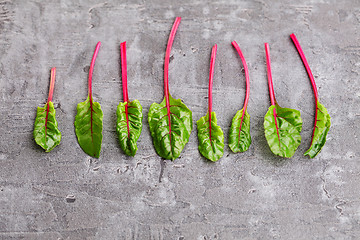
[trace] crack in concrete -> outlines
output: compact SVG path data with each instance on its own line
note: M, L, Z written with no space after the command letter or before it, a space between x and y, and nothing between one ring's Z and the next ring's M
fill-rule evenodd
M160 164L161 170L160 168L159 183L163 182L162 181L163 173L164 173L164 169L166 165L166 163L164 159L162 159L160 160Z
M89 29L91 29L98 25L99 25L100 19L97 15L94 15L98 18L94 20L97 22L95 23L91 22L93 21L93 11L94 9L103 7L107 5L109 3L105 2L102 2L104 3L100 3L96 4L89 8L88 12L89 14L89 19L88 21L89 25Z
M326 186L326 181L324 177L324 174L328 166L324 166L326 167L324 168L322 174L320 176L321 181L323 182L322 187L322 189L327 197L330 199L331 197L331 195L328 191L325 186Z
M330 199L332 198L332 196L328 190L326 188L326 181L324 177L324 173L325 173L328 166L325 166L321 175L320 174L320 179L321 179L323 183L322 184L322 189L327 197ZM345 205L348 203L344 200L335 198L335 199L333 198L334 201L336 201L336 203L334 207L339 213L340 216L343 216L343 208L341 206Z
M91 14L92 10L94 10L96 8L100 8L107 5L109 3L105 2L102 2L104 3L99 3L94 5L89 8L88 12Z
M339 203L335 205L335 207L339 212L340 215L343 215L343 208L340 207L347 204L348 203L344 200L339 200Z

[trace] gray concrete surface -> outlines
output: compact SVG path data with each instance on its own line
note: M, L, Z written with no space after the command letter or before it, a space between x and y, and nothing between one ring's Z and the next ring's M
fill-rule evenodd
M360 150L358 136L360 132L360 59L360 4L358 0L320 1L234 1L224 0L215 2L193 1L25 1L1 1L0 6L0 200L0 239L202 239L360 239ZM213 105L226 136L233 116L242 106L245 94L245 81L240 60L230 43L235 39L242 49L249 65L251 88L249 107L253 144L246 153L233 154L226 145L224 157L216 163L205 161L198 153L196 131L192 132L190 139L180 158L173 162L161 160L156 154L152 144L146 119L150 103L161 101L163 96L163 59L170 29L176 15L183 18L174 42L170 67L170 92L176 98L181 98L193 112L194 124L207 110L207 86L211 46L218 43L218 55L215 68ZM280 105L301 110L304 123L302 135L303 141L293 158L287 160L273 157L264 138L263 119L269 105L264 48L264 42L270 42L275 92ZM104 114L103 146L100 159L92 159L83 152L77 143L73 126L77 103L86 99L88 69L97 40L102 42L94 73L93 85L94 99L101 103ZM139 99L144 108L144 128L138 143L139 151L134 158L124 156L118 144L115 128L115 109L122 96L119 60L119 43L127 40L129 99ZM289 37L292 32L296 34L304 50L314 74L322 103L327 107L332 118L332 127L328 136L328 141L320 155L312 160L302 156L310 143L314 113L314 101L311 86L301 61ZM63 137L60 145L47 155L33 142L32 133L37 106L45 104L49 84L50 68L57 67L57 77L54 95L57 117Z

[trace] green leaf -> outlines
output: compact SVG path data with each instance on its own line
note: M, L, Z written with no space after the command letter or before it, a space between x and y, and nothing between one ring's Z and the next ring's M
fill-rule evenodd
M247 151L251 144L250 125L250 116L246 110L242 109L237 112L232 121L232 124L230 129L229 140L229 146L230 148L234 153L239 152L243 152Z
M100 153L101 149L102 138L103 118L103 113L100 105L98 102L94 102L88 97L86 101L82 102L77 105L77 114L75 120L75 130L76 134L79 144L85 153L89 155L94 157L99 158Z
M278 117L282 118L294 126L299 133L302 131L302 121L300 111L293 109L288 108L284 108L280 107L276 102L276 112L278 116Z
M217 124L216 112L211 112L211 126L209 120L209 113L202 117L197 121L197 125L199 145L199 150L202 155L206 158L214 162L218 160L223 156L224 148L224 135L222 129ZM211 135L209 134L211 129Z
M288 158L292 157L301 142L301 138L300 133L302 126L302 120L299 111L294 109L286 108L282 108L277 104L269 107L268 111L265 116L264 121L265 136L267 140L269 146L271 150L274 154L279 156Z
M49 152L59 144L61 140L61 133L58 128L58 124L55 118L56 113L54 107L53 103L50 101L43 106L45 107L37 107L37 115L35 121L33 134L36 143L42 147L46 152Z
M142 107L138 100L127 102L120 102L117 108L117 133L119 138L119 142L120 146L125 153L130 156L134 156L138 149L136 142L140 136L142 129L142 117L143 119L142 111ZM126 104L127 106L127 112L126 109Z
M319 153L325 144L326 142L326 137L331 125L331 119L326 108L318 101L317 102L317 118L315 124L315 128L313 133L312 142L310 148L306 151L304 155L313 158Z
M170 112L168 114L166 103L166 97L160 104L154 103L150 106L148 116L148 120L151 134L156 151L158 155L164 158L173 160L179 157L182 151L189 139L192 128L192 113L180 99L174 99L169 95ZM170 125L169 122L169 116L170 118Z

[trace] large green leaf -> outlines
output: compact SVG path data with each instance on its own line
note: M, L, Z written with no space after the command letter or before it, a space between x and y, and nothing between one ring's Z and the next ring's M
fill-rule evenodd
M103 113L100 104L97 102L93 102L92 98L88 97L86 101L82 102L77 105L77 114L75 120L75 130L76 134L79 144L84 151L91 156L98 158L100 154L101 148L102 139L103 117Z
M119 139L120 146L125 153L130 156L134 156L138 148L136 143L141 134L142 128L142 117L143 119L142 111L142 107L137 99L130 102L120 102L117 108L117 132Z
M58 128L58 124L55 118L56 113L54 107L53 103L50 101L43 106L45 107L37 107L37 115L35 121L33 134L36 142L39 145L47 152L49 152L60 143L61 139L61 133Z
M269 146L271 150L274 154L279 156L288 158L292 157L301 142L301 137L300 133L302 126L302 120L299 111L294 109L286 108L282 108L277 104L269 107L268 111L265 116L264 121L265 136L267 140Z
M236 114L232 120L232 124L230 129L229 140L229 146L232 151L236 153L237 152L243 152L247 151L251 144L250 125L250 116L246 110L242 109L241 108Z
M206 158L214 162L218 160L223 156L224 148L224 135L222 129L217 124L216 112L211 112L211 125L209 119L209 113L202 117L197 121L197 125L199 145L199 150L202 155Z
M173 160L179 157L181 152L185 146L189 139L192 128L192 113L180 99L174 99L169 95L170 112L168 114L166 103L166 97L160 104L154 103L150 106L148 116L148 120L151 134L156 151L158 155L164 158Z
M317 102L317 107L316 112L317 110L317 116L315 124L315 128L313 133L312 142L310 148L306 151L304 155L313 158L319 153L325 144L326 142L326 137L331 125L331 119L326 108L318 101Z

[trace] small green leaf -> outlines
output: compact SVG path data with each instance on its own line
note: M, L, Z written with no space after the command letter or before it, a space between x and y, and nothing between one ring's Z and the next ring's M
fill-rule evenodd
M216 112L211 112L211 126L209 119L209 113L202 117L197 121L197 125L199 145L199 150L202 155L206 158L214 162L218 160L223 156L224 148L224 135L222 129L217 124ZM211 135L209 134L211 129Z
M166 100L166 96L160 104L154 103L150 106L148 116L148 120L151 134L156 151L158 155L164 158L173 160L179 157L182 151L189 139L192 128L192 113L180 99L174 99L169 94L169 106L170 112L167 111ZM170 116L170 122L168 121Z
M99 158L100 153L101 149L102 138L103 120L103 113L100 104L97 102L93 102L88 95L86 101L82 102L77 105L77 114L75 120L75 130L76 134L79 144L85 153L89 155L94 157Z
M119 142L120 146L125 153L130 156L134 156L138 149L136 142L140 136L142 129L142 117L143 119L142 111L142 107L137 99L133 101L124 103L125 102L120 102L117 108L117 133L119 138ZM127 112L126 109L126 104L127 106Z
M299 111L294 109L286 108L281 108L278 104L269 106L268 111L265 116L264 121L265 136L267 140L269 146L271 150L274 154L279 156L288 158L292 157L301 142L301 136L299 131L302 127L302 120Z
M58 124L55 118L56 113L54 107L53 103L50 101L43 106L45 107L37 107L37 115L35 121L33 134L36 142L39 145L47 152L49 152L59 144L61 140L61 133L58 128Z
M313 134L312 142L310 148L306 151L304 155L313 158L319 153L325 144L326 142L326 137L331 125L331 119L326 108L321 104L317 100L317 117Z
M239 152L243 152L247 151L251 144L250 125L250 116L246 110L242 109L237 112L232 121L232 124L230 129L229 140L229 146L230 148L234 153Z

